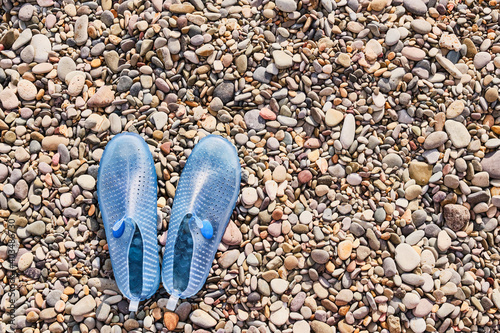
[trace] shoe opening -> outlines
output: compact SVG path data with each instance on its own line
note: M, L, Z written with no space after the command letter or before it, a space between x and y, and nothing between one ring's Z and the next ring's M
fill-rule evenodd
M174 249L173 272L173 287L179 294L185 291L189 282L190 271L193 252L193 240L189 224L192 214L187 214L181 222L177 236Z
M140 297L142 292L143 274L143 242L141 234L138 226L136 226L135 230L130 247L129 252L128 261L129 259L129 287L131 294L135 296Z

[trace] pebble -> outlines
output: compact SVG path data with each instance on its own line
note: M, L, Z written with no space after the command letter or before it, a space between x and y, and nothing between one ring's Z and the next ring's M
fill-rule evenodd
M463 148L468 146L470 142L471 137L466 127L462 123L452 120L447 120L445 123L445 128L448 135L453 144L457 148Z
M443 215L447 225L449 227L454 231L459 231L463 229L470 219L470 211L465 207L461 205L455 204L449 204L444 207Z
M291 67L292 67L293 63L292 57L283 51L274 51L273 54L274 63L278 69L285 69ZM282 0L285 1L290 1L288 0ZM291 2L295 3L294 1Z
M230 250L223 253L223 255L219 258L218 262L221 267L226 268L230 267L233 263L237 260L240 253L238 250L234 249L235 250Z
M77 182L79 186L80 186L85 190L93 190L96 184L96 180L90 175L82 175L77 178Z
M217 322L214 318L204 311L200 309L195 309L189 316L190 321L194 323L196 325L203 328L209 328L214 327L217 323Z
M395 260L397 264L402 270L406 272L410 272L414 270L418 266L420 262L420 257L416 251L409 245L404 243L401 243L396 247L395 252Z
M437 245L439 250L444 252L448 250L452 243L452 241L450 237L446 231L444 230L443 230L439 232L437 240Z
M51 52L52 48L50 40L45 35L41 34L36 34L31 38L31 42L30 44L33 48L33 59L38 63L42 63L47 61L49 52Z
M465 105L463 101L461 100L458 100L454 101L449 105L447 109L446 116L448 119L452 119L457 117L460 115L461 115L465 108Z
M311 252L311 256L313 260L319 264L324 264L328 262L330 256L329 256L328 252L323 250L317 249L316 249Z
M88 28L89 20L87 15L83 15L78 17L78 18L75 22L74 28L75 34L75 41L77 45L83 45L87 42L88 38Z
M310 333L311 328L309 324L306 320L298 320L300 321L296 321L293 325L293 333Z
M30 4L26 4L22 6L21 7L18 14L20 20L24 21L28 21L32 18L35 7Z
M350 147L354 140L355 136L355 120L353 115L348 113L344 119L344 120L340 136L340 141L342 145L343 148L346 149Z
M72 58L66 56L61 58L58 63L57 69L58 77L63 81L64 81L68 73L72 72L76 70L76 65Z
M72 307L71 311L71 315L76 316L81 316L89 313L95 309L96 305L96 303L93 296L91 295L87 295L81 299Z
M242 239L242 234L240 230L233 221L230 221L222 238L222 241L226 244L231 246L232 245L238 245L241 243Z
M90 107L105 107L109 105L113 102L114 98L114 93L111 86L104 86L100 88L99 88L93 96L88 100L87 105Z
M345 260L349 258L351 254L352 250L352 242L349 240L345 240L341 242L340 242L338 246L338 256L341 260Z
M275 1L276 7L277 9L282 11L285 12L292 12L296 10L297 8L297 3L293 0L277 0Z
M424 50L414 47L404 47L401 52L403 56L404 56L410 60L415 61L420 61L424 59L426 55Z
M17 86L18 93L20 97L24 100L29 101L35 99L35 98L37 94L37 90L34 84L27 80L23 79L21 80L20 80Z
M425 138L424 147L426 149L432 149L440 147L448 141L448 136L446 132L441 131L437 131L430 134Z
M478 52L474 57L473 62L476 69L480 69L486 66L491 60L491 55L487 52Z

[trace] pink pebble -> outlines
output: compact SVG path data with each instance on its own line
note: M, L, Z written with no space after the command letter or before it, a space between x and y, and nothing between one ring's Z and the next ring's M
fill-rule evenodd
M53 28L56 23L57 19L55 15L51 14L49 14L48 16L47 14L45 25L47 29L49 29Z
M52 160L52 164L55 166L57 166L59 163L60 157L59 153L57 153L53 156Z
M259 112L259 114L263 119L268 120L275 120L277 117L275 113L271 110L268 108L263 107Z

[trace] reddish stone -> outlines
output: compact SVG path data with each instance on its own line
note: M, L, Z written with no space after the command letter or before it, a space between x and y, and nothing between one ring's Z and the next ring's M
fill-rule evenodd
M267 108L262 108L259 112L259 114L263 119L268 120L275 120L277 117L275 113L271 110Z
M298 175L298 179L301 184L304 184L308 182L312 179L312 175L310 171L308 170L302 170Z
M171 146L171 142L167 142L163 143L160 147L161 151L166 155L170 153Z
M321 147L321 142L316 138L310 138L304 143L304 147L307 148L313 148L313 149Z
M283 215L283 211L280 209L275 209L272 214L272 219L275 220L279 220L281 219Z

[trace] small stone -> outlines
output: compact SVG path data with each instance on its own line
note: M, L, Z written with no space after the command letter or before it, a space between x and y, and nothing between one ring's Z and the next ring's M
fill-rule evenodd
M33 34L32 36L32 31L29 29L24 29L26 30L22 31L18 38L15 41L12 46L12 50L17 50L31 41ZM32 54L31 58L33 61L34 53L34 49L31 45ZM23 48L23 50L21 53L25 50Z
M463 101L461 100L455 100L448 106L446 114L446 117L449 119L455 118L459 116L463 111L465 107L465 105Z
M325 323L317 320L313 320L310 324L310 326L312 329L314 333L332 333L334 332L332 328L332 327Z
M491 60L491 55L487 52L478 52L474 57L474 58L473 62L476 69L480 69L486 66Z
M411 28L416 32L420 34L426 34L430 32L432 28L431 24L427 21L422 19L416 19L411 22Z
M436 131L438 132L433 132L426 137L424 143L424 148L427 149L432 149L441 147L444 144L448 141L448 134L445 133L447 132L440 131Z
M20 256L18 263L18 267L19 271L23 272L24 271L31 266L32 263L34 258L33 254L31 252L27 252Z
M57 70L58 77L63 81L65 80L67 74L71 72L76 70L76 65L72 58L66 56L61 58L58 63Z
M337 62L344 67L348 68L351 64L351 58L348 54L344 53L341 53L337 58Z
M461 205L455 204L449 204L444 206L443 215L445 220L448 227L454 231L459 231L463 229L470 219L470 211L465 207Z
M277 0L275 1L276 7L277 9L284 12L292 12L296 10L297 8L297 4L295 0Z
M85 45L88 39L88 26L89 20L87 15L82 15L76 20L74 28L75 34L75 41L77 45Z
M67 146L69 143L69 139L62 136L54 135L50 136L48 136L43 138L42 143L42 148L49 151L52 150L56 150L58 149L58 145L61 144Z
M437 245L439 250L443 252L447 251L451 245L452 241L450 237L446 231L443 230L439 232L437 240Z
M85 190L89 190L89 191L94 189L96 182L96 181L92 176L88 175L82 175L77 178L77 182L79 186L80 186Z
M407 11L415 15L422 16L426 14L427 12L427 7L425 3L421 0L404 0L403 3L404 6Z
M31 20L35 7L30 4L24 4L20 9L18 15L19 19L26 22L27 21Z
M222 241L226 244L231 246L234 245L238 245L241 243L242 239L242 234L240 230L233 221L230 221L228 225L222 238Z
M390 277L394 276L398 273L395 261L391 258L389 257L384 259L383 264L384 273L386 277Z
M11 89L4 89L4 90L0 92L0 100L2 104L2 105L5 109L10 110L18 107L19 103L19 101L17 97Z
M448 135L453 144L457 148L463 148L468 146L470 142L471 137L466 127L462 123L452 120L447 120L445 123L445 128Z
M274 170L272 174L273 177L274 178L272 179L278 183L284 182L282 181L286 180L287 171L285 167L282 165L278 165Z
M33 47L34 51L34 60L39 63L47 62L49 51L50 53L52 49L50 40L45 35L41 34L37 34L32 37L30 45Z
M427 185L431 176L432 176L432 166L425 163L426 162L412 161L409 166L409 172L410 178L414 179L418 185Z
M341 260L346 260L351 257L350 256L352 251L353 246L351 241L349 240L344 240L338 244L338 255Z
M164 313L163 322L166 328L170 331L174 331L179 321L179 316L178 314L173 312L168 311Z
M283 294L288 288L289 283L285 280L281 279L273 279L270 284L273 291L278 294Z
M311 257L315 262L319 264L323 264L327 263L330 257L330 256L327 251L319 249L314 249L311 253Z
M243 189L242 192L241 196L243 203L249 206L253 205L257 200L258 198L257 191L252 187L247 187Z
M180 4L171 4L169 8L170 12L177 14L181 14L192 13L195 9L196 8L192 5L188 3L182 3Z
M92 295L87 295L77 302L73 307L70 313L74 316L81 316L89 313L95 309L96 305L96 303Z
M493 178L500 179L500 168L498 168L498 165L500 165L500 151L497 151L492 153L486 154L486 155L481 162L481 164L483 171L487 172L491 178Z
M443 33L440 38L439 43L440 47L450 50L460 51L461 45L460 41L456 35L455 34ZM470 58L473 56L466 56Z
M281 308L271 314L270 319L271 322L278 327L284 325L287 321L289 317L289 309L285 307L279 307Z
M344 114L341 112L334 109L329 109L326 113L325 118L325 122L327 126L332 126L332 127L336 126L341 123L344 118Z
M233 82L225 81L216 86L216 87L213 92L213 96L221 99L222 103L226 104L233 100L234 96L234 86ZM258 114L258 109L257 112ZM246 121L246 116L245 119Z
M107 319L110 312L111 308L109 304L105 302L101 302L96 311L96 319L100 321L104 321Z
M129 331L134 330L140 327L139 322L138 324L137 320L129 318L129 319L126 320L123 325L126 331Z
M396 248L395 253L395 260L397 264L402 270L406 272L410 272L414 270L418 266L420 262L420 257L416 251L408 244L404 243L400 243Z
M286 69L290 67L292 67L293 63L292 57L283 51L274 51L272 55L277 68L280 69ZM291 1L294 3L296 3L292 0L282 0L285 1Z
M36 236L40 236L44 234L46 229L45 223L42 221L37 221L30 224L26 227L26 230L31 234Z
M239 250L235 249L234 250L230 250L223 253L219 259L218 261L219 265L223 268L227 268L231 266L238 258L240 254Z
M217 321L211 316L206 312L200 309L196 309L191 313L189 317L192 322L196 325L203 328L208 328L206 329L213 327L217 325Z
M30 158L30 154L24 148L18 147L15 151L15 159L20 162L23 163L29 160Z
M408 200L413 200L417 198L422 192L422 187L419 185L411 185L405 189L405 198Z
M377 11L382 11L386 8L387 4L387 0L372 0L370 4L372 10Z
M335 299L335 302L339 305L343 305L347 304L352 301L353 297L353 293L351 290L347 289L342 289L337 295Z
M289 270L292 270L298 267L298 259L294 256L289 256L285 258L284 263L285 267Z
M76 75L71 78L71 79L68 85L68 93L69 95L74 97L79 95L82 91L84 87L85 83L85 77L82 75Z
M111 86L103 86L97 90L95 94L89 99L87 103L88 107L105 107L109 105L113 102L114 98L114 93Z
M17 87L19 96L24 100L29 101L34 100L37 94L37 90L34 84L27 80L23 79L21 80L20 80Z
M484 96L487 102L492 103L498 100L499 95L497 87L492 87L487 89L485 94Z
M292 333L310 333L311 328L309 324L306 320L299 320L293 324Z
M341 132L340 139L339 139L344 149L348 149L350 147L354 140L355 134L355 119L353 115L351 114L347 114L344 120L344 121Z
M419 48L415 47L408 47L408 46L403 48L401 52L403 56L404 56L410 60L415 61L420 61L424 59L426 55L425 51ZM415 0L415 2L421 1L419 0Z

